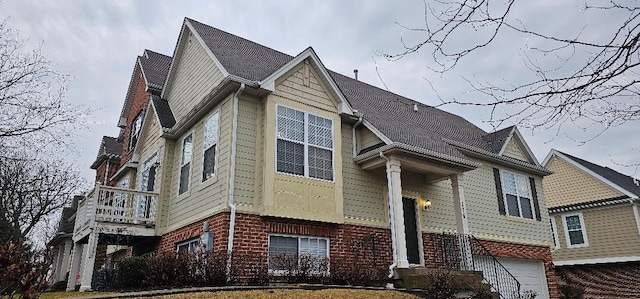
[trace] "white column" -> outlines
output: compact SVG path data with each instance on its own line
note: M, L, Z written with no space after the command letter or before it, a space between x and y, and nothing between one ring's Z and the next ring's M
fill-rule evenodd
M394 223L396 238L397 262L397 268L408 268L409 264L407 256L406 238L404 220L404 214L402 198L401 173L400 162L392 157L390 160L390 169L392 184L392 202L394 206Z
M83 262L83 268L81 271L81 282L80 291L84 291L91 290L91 285L96 255L96 251L98 240L98 233L90 233L88 238L88 242L85 249L86 253L85 255L86 257Z
M61 246L57 245L52 250L53 259L51 265L51 279L55 282L59 281L58 280L60 268L61 258Z
M70 269L69 269L72 252L73 243L72 239L67 239L64 244L63 251L62 259L58 274L59 274L59 278L58 276L59 281L63 281L68 278L66 276Z
M75 290L76 280L76 276L79 272L80 264L82 260L83 252L82 248L83 248L82 244L76 242L73 247L73 251L71 259L71 268L69 272L68 282L66 291L71 291Z
M461 269L467 270L471 270L472 264L471 237L469 233L465 200L464 187L464 177L462 173L458 173L450 176L452 186L457 233L464 235L459 235L459 240L461 259Z

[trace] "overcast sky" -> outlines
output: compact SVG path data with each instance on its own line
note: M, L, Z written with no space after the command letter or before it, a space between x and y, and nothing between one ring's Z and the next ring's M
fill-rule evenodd
M243 37L291 55L296 55L307 47L313 47L327 68L352 77L354 69L359 69L359 79L402 95L430 105L436 105L439 101L425 79L429 80L442 98L482 97L463 81L462 76L514 81L527 74L517 51L526 47L527 39L514 37L506 39L461 64L453 71L444 76L435 75L426 68L429 53L419 53L395 62L389 62L375 54L381 52L394 52L401 48L400 37L414 38L397 24L420 27L423 21L423 2L419 0L384 1L105 1L59 0L53 1L5 0L0 6L0 18L10 17L8 22L34 45L41 43L44 54L51 60L55 69L73 76L72 85L68 95L68 102L93 107L96 111L86 129L78 132L76 143L80 153L76 164L81 168L83 176L92 181L95 173L88 168L95 158L103 135L118 136L117 123L136 59L146 48L172 56L184 17L188 17ZM587 140L597 128L583 130L571 125L564 125L561 130L532 131L520 129L540 163L552 147L628 174L633 174L635 169L618 165L640 163L640 141L637 122L614 128L581 147L575 140ZM551 33L583 30L596 39L606 33L600 25L608 22L584 14L579 8L570 3L560 8L555 1L539 0L513 11L531 25ZM445 110L461 115L488 132L492 127L482 121L489 119L488 111L448 105Z

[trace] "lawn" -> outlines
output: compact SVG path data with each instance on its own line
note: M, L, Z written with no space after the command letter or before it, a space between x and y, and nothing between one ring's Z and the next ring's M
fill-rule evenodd
M270 290L254 290L226 291L187 293L158 296L152 298L172 299L185 299L189 298L204 299L244 299L248 298L271 299L305 298L312 299L337 298L360 299L418 299L419 297L405 293L389 290L363 290L341 289L309 290L293 289L274 289ZM93 292L89 293L73 292L52 292L48 293L43 293L40 298L45 299L67 298L89 296L96 296L108 294L108 293ZM138 297L141 298L150 298L152 297Z

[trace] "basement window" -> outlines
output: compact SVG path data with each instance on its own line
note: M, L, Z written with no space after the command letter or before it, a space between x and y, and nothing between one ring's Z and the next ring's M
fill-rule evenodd
M296 271L303 267L308 271L317 273L326 272L328 269L329 247L329 238L323 238L298 236L276 235L269 235L269 271L284 272Z

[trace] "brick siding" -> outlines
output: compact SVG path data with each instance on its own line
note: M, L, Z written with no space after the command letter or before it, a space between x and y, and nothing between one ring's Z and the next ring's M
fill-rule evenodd
M123 133L123 147L121 160L119 165L123 165L130 160L133 152L130 152L127 150L129 138L129 128L131 124L138 114L145 108L149 101L151 94L146 91L146 83L138 67L137 66L134 77L136 81L136 85L134 91L131 105L129 113L126 117L126 126Z

